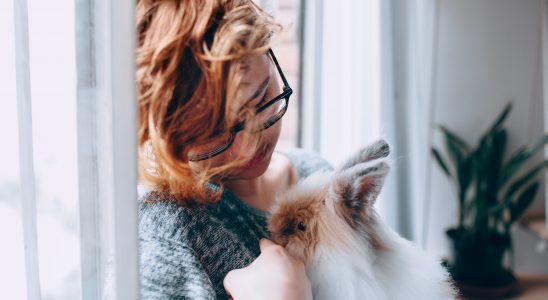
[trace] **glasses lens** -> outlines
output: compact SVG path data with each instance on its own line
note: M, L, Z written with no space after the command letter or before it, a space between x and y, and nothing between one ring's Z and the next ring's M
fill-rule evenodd
M231 133L227 133L220 136L211 139L197 147L193 147L191 151L189 151L189 158L191 161L207 159L208 158L216 155L222 152L228 148L231 144L233 139L233 135Z
M259 110L256 117L257 117L256 122L247 122L249 123L253 123L253 131L258 131L266 129L279 120L284 114L287 108L288 100L283 97L279 97L285 93L284 87L285 88L281 75L276 66L273 60L269 57L271 69L271 81L263 102L258 107Z
M287 108L287 102L285 98L278 99L268 107L257 114L257 117L259 121L257 124L258 127L255 128L255 131L263 130L269 127L280 119L284 114Z

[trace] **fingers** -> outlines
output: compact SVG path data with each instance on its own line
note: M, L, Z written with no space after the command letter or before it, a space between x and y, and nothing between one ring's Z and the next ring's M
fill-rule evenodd
M268 239L262 238L259 242L260 251L262 252L267 248L271 246L273 246L278 245Z
M236 282L237 282L238 273L239 269L236 269L229 272L228 272L223 281L223 285L228 295L232 298L232 294L231 291L234 287Z

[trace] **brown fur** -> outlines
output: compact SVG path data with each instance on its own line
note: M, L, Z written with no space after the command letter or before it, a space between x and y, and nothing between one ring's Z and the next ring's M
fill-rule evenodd
M313 194L309 193L298 193L294 190L280 199L272 211L276 211L271 217L269 223L269 229L275 242L285 247L291 242L292 247L299 250L297 251L300 257L305 261L311 256L318 241L318 220L317 216L324 206L323 200L321 192ZM306 225L306 229L303 231L298 228L300 221Z
M296 187L281 198L274 207L269 222L269 230L275 242L287 248L291 253L307 262L314 252L320 240L326 247L336 247L351 241L350 235L356 234L365 240L371 249L386 251L387 247L375 231L377 221L373 206L389 168L388 164L381 159L388 154L388 145L383 141L379 141L370 147L360 151L345 163L332 174L325 174L309 178L313 183L308 182L304 187ZM298 230L299 222L306 224L306 230Z

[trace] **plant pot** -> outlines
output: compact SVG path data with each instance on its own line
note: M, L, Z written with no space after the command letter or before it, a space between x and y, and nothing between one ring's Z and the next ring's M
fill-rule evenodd
M504 266L503 260L506 252L510 247L511 241L509 237L496 233L490 233L486 235L480 235L469 229L458 229L455 228L445 231L452 243L452 251L449 263L447 263L449 272L464 296L473 297L488 297L492 295L494 297L505 297L515 294L518 290L517 281L512 271Z

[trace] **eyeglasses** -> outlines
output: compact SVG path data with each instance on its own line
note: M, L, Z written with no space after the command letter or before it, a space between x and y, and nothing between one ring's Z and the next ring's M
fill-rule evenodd
M293 91L289 85L271 48L268 53L275 65L283 84L282 92L278 95L264 104L256 108L255 115L259 121L259 126L252 132L259 132L267 129L281 119L287 110L289 99ZM218 155L222 153L232 145L235 139L236 134L244 130L245 128L245 120L231 127L226 138L220 140L216 138L211 141L199 146L200 151L198 151L189 155L189 161L202 161Z

